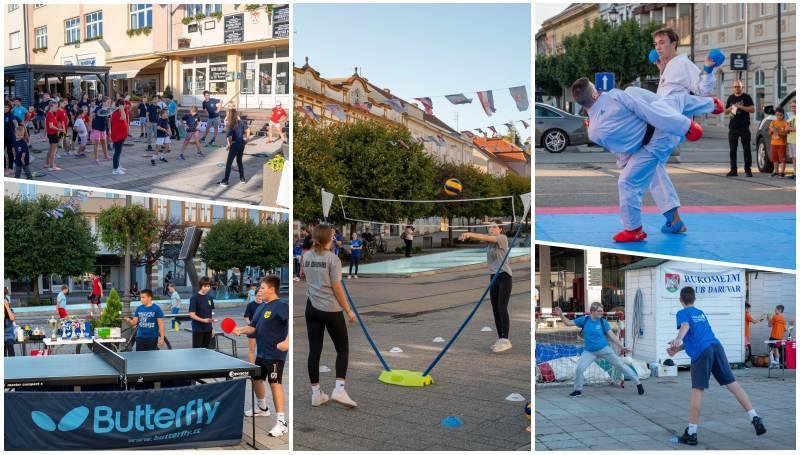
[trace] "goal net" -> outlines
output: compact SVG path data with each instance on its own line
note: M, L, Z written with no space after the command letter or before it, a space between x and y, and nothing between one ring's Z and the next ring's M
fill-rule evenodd
M537 385L561 383L574 384L576 367L584 348L584 343L581 334L582 330L578 327L564 325L559 318L551 314L543 314L537 313L535 329L535 369ZM584 384L623 384L623 373L604 359L599 359L584 372ZM616 337L620 341L624 340L625 321L623 312L609 312L602 314L608 321ZM588 317L590 313L564 313L566 317L573 320L584 315Z

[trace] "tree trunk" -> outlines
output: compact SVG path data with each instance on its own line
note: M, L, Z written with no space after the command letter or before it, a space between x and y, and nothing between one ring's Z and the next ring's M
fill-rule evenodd
M153 264L152 264L148 262L145 265L145 288L148 289L152 289L152 272Z
M40 291L38 281L39 283L39 275L36 275L33 280L33 295L36 301L37 306L38 305L40 296Z

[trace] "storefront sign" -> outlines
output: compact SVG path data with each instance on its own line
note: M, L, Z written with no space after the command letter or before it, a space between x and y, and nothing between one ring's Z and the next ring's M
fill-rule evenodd
M273 38L281 38L289 36L289 6L275 7L272 12L273 16L272 25L273 23L273 32L272 34Z
M230 15L224 17L224 43L226 44L239 43L244 41L244 13Z
M740 297L744 295L745 285L742 269L732 269L714 272L690 271L664 268L664 288L667 292L667 298L678 298L681 289L685 287L693 287L698 300L704 297Z
M5 448L9 450L83 450L136 449L152 446L169 446L177 448L204 447L211 442L222 444L239 444L242 434L245 381L236 380L194 386L120 392L5 392Z
M731 53L730 55L731 69L735 71L742 70L748 70L748 55L745 53Z
M210 65L210 71L209 80L214 81L222 81L226 80L227 74L227 65Z

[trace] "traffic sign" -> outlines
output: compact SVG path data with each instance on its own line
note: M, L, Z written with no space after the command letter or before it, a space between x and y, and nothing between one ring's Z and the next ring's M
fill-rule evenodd
M596 89L600 92L606 92L612 90L615 86L615 74L611 72L602 72L598 73L595 73L595 83Z

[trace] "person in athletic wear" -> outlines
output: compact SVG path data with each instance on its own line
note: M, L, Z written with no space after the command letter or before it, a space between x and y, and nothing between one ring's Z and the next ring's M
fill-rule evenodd
M234 328L234 334L238 335L245 334L255 336L257 347L257 354L255 363L261 367L260 376L256 377L253 382L257 400L257 405L256 409L245 411L246 416L269 416L264 385L265 379L269 383L276 412L276 423L269 433L272 437L278 437L288 432L285 414L284 393L282 385L282 378L288 347L289 309L288 304L282 301L278 294L280 286L280 278L275 275L269 275L261 280L258 295L260 300L265 302L258 306L248 326Z
M203 91L204 99L202 103L202 108L206 110L208 116L206 128L203 136L200 141L204 143L211 128L214 128L214 134L208 144L209 146L216 143L215 141L219 133L221 120L217 105L220 103L220 100L215 98L211 98L209 91Z
M254 283L249 284L248 297L247 296L248 302L243 316L248 326L254 319L254 314L259 310L262 299L260 292L256 292L256 284ZM248 334L248 358L251 363L255 363L256 349L257 351L256 338L255 333Z
M582 392L585 370L599 358L605 359L629 377L636 383L638 395L644 395L644 389L638 375L632 368L625 364L610 345L609 340L623 354L631 351L620 343L607 320L602 317L603 309L601 303L595 302L590 305L590 315L577 317L574 321L565 317L559 307L553 308L553 314L561 319L566 326L576 326L581 328L581 334L584 339L584 348L576 368L574 389L569 397L580 397Z
M512 287L512 269L508 262L503 261L509 249L509 241L507 236L502 233L502 221L494 220L488 228L488 235L470 232L463 233L459 238L460 242L469 239L487 242L487 263L490 273L490 282L499 273L490 290L490 298L498 339L490 348L495 353L503 352L511 349L512 345L509 339L510 321L508 308Z
M705 313L694 306L695 292L692 287L683 287L680 292L680 301L683 307L676 315L677 327L679 331L675 339L669 343L667 354L672 357L684 349L691 360L691 368L692 392L690 402L688 426L678 440L683 444L698 445L697 433L703 392L709 387L709 380L712 373L720 386L725 386L735 397L741 406L745 409L757 435L762 435L767 431L760 417L754 409L746 392L737 382L728 362L724 349L712 330Z
M356 317L346 298L342 284L342 266L340 260L331 250L334 232L330 225L320 224L313 229L313 247L303 255L303 267L307 284L307 301L305 316L309 342L308 370L312 392L312 406L324 405L330 398L348 407L357 407L356 402L351 399L345 389L345 385L349 354L348 333L344 312L350 322L354 322ZM333 343L336 353L336 377L335 388L330 397L321 391L319 381L319 368L324 336L326 329Z
M189 316L192 320L192 348L209 348L212 338L213 329L212 324L212 306L208 294L211 289L211 282L209 278L204 276L199 281L199 292L190 298Z
M102 307L101 300L104 293L102 283L100 277L96 275L92 274L92 291L89 297L90 305L90 316L94 315L93 314L94 307L97 306L99 315L103 314L102 313Z
M130 324L137 327L135 342L136 342L136 351L158 350L158 346L164 346L165 328L163 319L165 315L158 305L154 305L152 301L153 295L151 289L145 289L140 292L140 297L141 305L136 308L133 318L126 317L125 320Z
M249 131L244 121L240 119L235 109L230 109L228 115L229 120L227 136L228 146L228 153L225 170L224 178L218 182L218 185L224 186L228 186L234 158L237 163L240 183L246 183L242 158L247 140L249 139ZM210 142L213 143L214 139Z
M186 133L180 153L179 157L181 160L185 159L184 152L188 144L194 144L197 150L198 156L203 156L199 140L199 132L196 127L199 123L199 118L197 114L198 110L196 106L191 106L190 113L183 116L182 120L185 127Z

